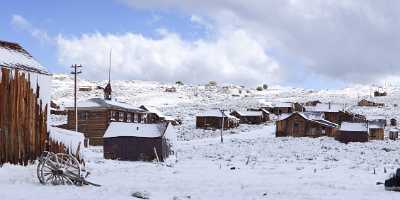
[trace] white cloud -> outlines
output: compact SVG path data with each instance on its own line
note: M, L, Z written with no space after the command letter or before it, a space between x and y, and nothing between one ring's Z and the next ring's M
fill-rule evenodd
M27 31L33 37L41 41L42 42L51 42L52 40L52 39L47 33L47 32L41 29L34 26L26 19L22 16L21 15L14 14L11 19L11 23L14 27L24 31Z
M244 30L237 29L231 32L218 34L214 40L200 40L188 42L182 39L176 34L163 30L160 39L147 38L139 34L130 33L122 34L103 34L99 33L87 34L74 38L58 37L57 44L59 51L59 62L67 67L75 63L83 65L84 76L93 79L106 79L108 62L108 52L111 47L114 55L112 56L113 66L112 74L115 79L137 79L167 81L171 82L179 80L194 83L204 83L210 80L216 80L220 82L252 85L266 82L269 83L279 80L279 64L265 53L264 47L262 46Z
M297 65L304 66L305 70L316 73L320 76L352 82L364 83L374 81L378 82L392 75L400 76L400 58L398 54L400 47L400 38L398 34L400 30L400 11L400 1L392 0L385 1L367 0L355 0L351 1L345 0L205 0L201 1L189 0L182 1L174 0L123 0L131 6L143 9L174 9L182 11L190 16L194 14L212 19L216 30L220 31L238 29L244 30L266 49L274 49L275 53L280 54L283 63L289 60ZM297 70L286 64L281 64L282 69L292 74Z

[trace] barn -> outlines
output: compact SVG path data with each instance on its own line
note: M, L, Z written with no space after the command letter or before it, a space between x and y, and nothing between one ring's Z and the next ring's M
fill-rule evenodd
M280 118L276 123L276 137L292 136L295 137L312 137L329 136L333 137L335 136L338 125L329 121L325 120L323 114L311 113L304 112L304 113L295 112L295 113L282 116Z
M234 111L230 113L233 117L234 116L240 120L240 123L247 124L260 124L266 122L267 120L264 116L263 112L261 111Z
M151 160L163 161L171 155L174 154L174 150L176 138L176 133L173 127L170 123L146 124L137 123L111 122L103 138L104 142L103 144L104 158L107 159L133 161L153 161Z
M359 123L343 122L341 125L336 137L334 138L337 140L344 143L355 142L368 142L369 137L368 132L368 128L366 123Z
M363 107L382 107L386 104L382 103L378 103L365 99L363 99L358 102L358 106Z
M226 113L222 114L221 111L217 110L209 110L196 116L196 128L209 129L221 129L222 127L222 123L224 123L223 129L237 128L239 125L240 120L237 118L231 115Z
M87 100L78 102L77 104L78 108L78 131L84 133L86 138L89 142L90 145L102 145L103 137L108 127L111 122L143 123L156 123L153 118L148 118L149 111L147 111L123 102L116 101L114 98L110 100L101 98L92 98ZM74 107L65 107L67 111L67 124L60 127L64 128L71 130L75 130L75 112Z
M4 41L0 41L0 166L5 163L26 165L36 159L45 149L47 137L47 120L48 108L50 101L50 85L51 77L47 69L40 64L30 53L17 43Z

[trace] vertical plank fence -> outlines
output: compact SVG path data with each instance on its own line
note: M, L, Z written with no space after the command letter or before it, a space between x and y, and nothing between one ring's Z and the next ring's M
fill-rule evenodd
M47 104L42 102L39 98L40 87L37 84L35 91L32 88L29 74L26 74L17 70L12 70L5 68L1 68L0 91L0 166L6 163L26 165L35 160L46 148L46 141L48 136L47 131Z

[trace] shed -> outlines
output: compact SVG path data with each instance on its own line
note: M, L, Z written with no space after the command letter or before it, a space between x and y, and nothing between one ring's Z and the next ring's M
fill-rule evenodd
M264 117L264 115L262 111L234 111L230 113L233 117L234 116L240 120L240 123L249 124L260 124L266 121L267 121Z
M337 124L331 122L324 119L323 114L309 113L306 112L302 113L296 112L292 114L282 115L276 123L276 137L288 136L299 137L312 137L329 136L334 137L336 134L336 130L338 126Z
M368 123L368 127L369 139L372 140L383 140L384 138L384 126L380 123Z
M47 115L49 111L51 79L49 72L26 50L20 44L4 41L0 41L0 167L3 163L20 164L25 165L34 160L45 150L45 143L47 139ZM24 140L24 143L19 142Z
M163 161L171 155L174 154L174 146L176 142L176 133L174 127L168 123L150 124L133 123L111 122L103 138L104 158L107 159L119 160L136 161L142 160L143 161L147 161L156 160Z
M224 122L224 124L223 128L226 129L234 128L239 126L239 124L240 120L237 118L231 115L226 113L222 114L221 111L217 110L209 110L196 116L196 128L211 129L221 129L222 127L222 122Z
M336 137L334 138L341 142L345 143L354 142L367 142L369 138L368 135L368 128L366 123L359 123L343 122L341 125Z
M389 130L389 139L392 140L397 140L398 138L399 133L399 129L395 128L393 128Z

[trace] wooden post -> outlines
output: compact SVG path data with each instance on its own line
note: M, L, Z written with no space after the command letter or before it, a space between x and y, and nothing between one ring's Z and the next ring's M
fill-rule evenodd
M80 68L83 66L74 64L70 67L74 69L75 70L70 73L74 75L74 102L75 118L75 131L78 132L78 118L77 101L77 75L83 72L79 71L78 72L78 68Z

